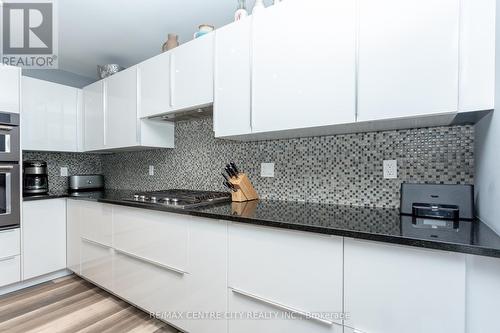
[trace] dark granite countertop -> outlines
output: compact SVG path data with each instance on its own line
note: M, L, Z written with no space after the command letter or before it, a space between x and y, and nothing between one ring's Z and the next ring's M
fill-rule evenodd
M465 220L455 222L425 219L415 219L409 216L401 216L398 209L369 208L315 203L264 200L241 203L226 203L189 209L179 209L143 203L127 202L121 199L133 197L133 191L124 191L108 190L104 192L94 192L73 194L57 193L45 197L45 199L67 197L74 199L87 200L153 210L163 211L195 216L280 228L363 239L381 242L494 257L500 258L500 236L482 222L478 220L469 221ZM29 200L38 200L44 198L25 198Z

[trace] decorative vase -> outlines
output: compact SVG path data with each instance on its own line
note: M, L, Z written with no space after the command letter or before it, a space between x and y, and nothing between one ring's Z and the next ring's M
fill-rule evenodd
M178 37L178 35L174 34L168 34L168 38L166 42L163 44L162 48L162 52L164 52L172 49L178 46L179 46Z
M198 30L194 35L194 39L195 39L211 32L215 30L215 27L211 25L207 24L203 24L201 25L200 25Z
M248 16L248 13L246 9L246 5L245 0L238 0L238 7L236 11L234 16L234 20L237 21L243 18Z
M255 4L252 10L252 14L255 14L264 9L265 9L265 6L263 0L256 0L255 3Z

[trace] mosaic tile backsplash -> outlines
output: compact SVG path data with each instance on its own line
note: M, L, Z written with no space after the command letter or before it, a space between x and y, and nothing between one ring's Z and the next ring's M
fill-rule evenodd
M98 170L100 159L108 188L117 189L150 190L177 188L212 190L224 190L220 173L227 162L234 161L248 174L262 198L284 200L293 200L377 207L399 208L399 191L401 182L470 184L474 183L474 128L470 126L441 127L305 138L251 142L236 142L214 138L211 117L176 123L176 148L134 152L124 152L93 157L88 164ZM397 159L399 171L398 178L390 180L383 179L383 160ZM275 178L260 178L260 166L261 162L275 162ZM155 176L148 176L148 165L155 166ZM76 157L86 159L90 155L77 155Z
M49 189L51 191L65 191L68 187L68 177L64 177L60 176L60 167L68 167L68 175L85 174L101 174L102 172L101 156L97 154L77 153L63 153L41 152L25 152L23 154L23 160L41 160L47 162L48 167Z
M291 200L364 206L394 208L399 207L399 191L401 182L474 184L474 126L441 127L305 138L248 142L239 142L215 139L213 134L211 117L176 123L176 148L133 152L123 152L106 155L79 153L24 152L24 160L41 159L49 164L49 182L51 190L55 191L67 189L67 177L59 177L60 167L67 166L70 175L104 173L107 189L151 190L177 188L212 190L224 190L220 173L227 162L234 161L248 174L262 198L282 200ZM383 160L397 159L399 172L397 179L383 179ZM260 164L264 162L275 162L275 178L260 178ZM156 167L154 176L148 176L149 165Z

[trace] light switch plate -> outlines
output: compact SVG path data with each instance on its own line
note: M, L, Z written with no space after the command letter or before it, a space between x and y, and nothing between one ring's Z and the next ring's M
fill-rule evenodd
M274 163L261 163L261 177L274 177Z
M68 167L61 167L60 170L60 176L63 177L67 177L68 175Z
M154 167L155 166L151 165L149 167L149 174L150 176L154 176Z
M383 163L383 169L384 179L397 179L398 177L398 173L397 160L384 160Z

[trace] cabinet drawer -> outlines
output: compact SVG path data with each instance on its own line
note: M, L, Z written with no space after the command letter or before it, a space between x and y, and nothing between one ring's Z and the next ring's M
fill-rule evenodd
M112 290L112 248L82 238L81 245L81 275L86 278L107 289Z
M343 264L343 238L251 226L236 223L229 226L228 267L228 283L229 287L249 293L288 307L310 313L317 312L338 313L342 312ZM341 319L337 319L336 323L341 323ZM240 300L246 304L248 300Z
M112 246L112 207L108 205L94 202L82 202L80 207L81 229L81 233L82 237L88 240L93 241L106 246Z
M299 309L287 309L282 307L282 305L277 306L271 301L257 299L254 295L250 296L234 291L230 290L229 303L230 313L241 314L254 314L260 316L268 316L267 320L259 320L255 318L232 318L228 323L228 333L252 333L256 332L263 333L274 333L278 332L297 333L315 332L316 333L342 333L343 329L342 325L325 318L319 319L306 318Z
M182 271L186 271L189 239L189 227L190 217L162 212L152 212L141 209L128 208L124 207L115 207L113 213L114 235L114 248L139 257L148 260Z
M18 282L20 281L21 270L20 269L20 256L19 255L0 259L0 286L3 286Z
M0 231L0 259L13 256L20 254L20 229L10 229L12 230Z
M186 278L185 274L159 265L153 264L122 252L116 251L113 260L113 271L114 281L113 292L128 301L148 311L158 313L162 316L179 311L185 307L183 303L186 299ZM177 325L177 321L164 316L165 320Z

